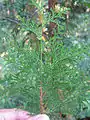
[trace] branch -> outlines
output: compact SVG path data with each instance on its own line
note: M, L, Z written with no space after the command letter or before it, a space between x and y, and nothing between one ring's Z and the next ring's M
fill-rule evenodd
M6 20L12 22L16 24L20 23L20 21L12 18L6 17L0 20Z

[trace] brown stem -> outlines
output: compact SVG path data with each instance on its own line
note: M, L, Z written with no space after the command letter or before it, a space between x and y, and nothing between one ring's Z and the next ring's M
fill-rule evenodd
M58 89L58 93L60 100L64 100L64 98L63 91L60 89Z
M52 22L50 22L49 25L49 36L52 37L54 36L54 31L57 27L56 23ZM57 0L48 0L48 9L50 13L52 8L53 11L55 8L56 3L57 5ZM52 16L52 13L51 14Z
M54 10L56 3L57 5L57 0L48 0L48 8L50 12L50 9L53 9Z
M41 86L40 89L40 113L43 114L44 113L43 100L43 91Z

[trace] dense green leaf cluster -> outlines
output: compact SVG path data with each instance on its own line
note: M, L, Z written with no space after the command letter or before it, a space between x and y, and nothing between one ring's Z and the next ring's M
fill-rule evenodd
M89 15L85 15L81 14L80 16L83 20L82 25L79 17L77 21L75 18L73 26L77 29L72 29L71 24L69 24L69 30L70 31L66 32L65 23L65 16L69 8L62 11L63 7L62 6L59 10L57 14L51 9L52 15L46 10L44 14L43 5L37 3L36 4L34 0L30 1L30 6L35 7L37 12L36 16L39 12L43 14L43 22L41 25L38 19L28 19L23 16L28 14L25 7L27 1L21 1L23 0L18 1L16 0L14 6L14 7L17 12L16 18L20 21L17 26L16 24L14 29L18 32L13 31L10 33L14 34L14 37L9 37L7 41L8 47L6 51L9 54L3 59L5 60L4 73L4 78L1 82L0 90L2 91L1 98L1 103L2 103L1 107L23 107L35 113L39 113L40 109L40 87L42 86L44 92L46 93L43 99L43 103L47 104L47 108L46 112L50 113L51 112L57 112L68 113L76 115L82 108L83 101L85 101L86 97L87 90L89 89L88 82L87 84L89 74L87 75L80 67L80 64L82 67L82 62L85 58L86 54L89 58L89 50L90 52L89 43L89 33L88 36L88 42L86 43L87 38L82 35L84 31L85 35L86 36L89 31L88 25L89 25ZM44 27L48 30L50 22L55 22L58 26L56 30L54 30L54 37L50 37L50 35L47 35L47 40L45 41L42 40L42 30ZM72 2L79 2L81 1L75 0ZM84 26L88 29L86 32ZM29 40L28 44L25 40ZM38 41L38 48L36 46ZM11 5L7 7L12 7ZM47 30L48 34L50 32ZM6 41L6 37L3 35L5 38ZM2 33L2 28L1 31ZM24 41L24 46L23 44Z

